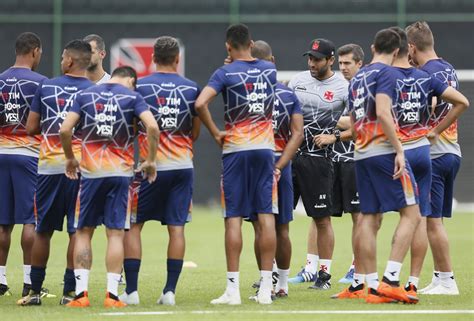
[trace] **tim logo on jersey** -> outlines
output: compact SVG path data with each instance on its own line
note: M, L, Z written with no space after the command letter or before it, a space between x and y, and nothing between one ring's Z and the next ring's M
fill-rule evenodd
M2 99L7 102L4 104L5 114L5 119L6 123L14 124L19 123L20 119L19 114L19 110L21 107L21 105L16 103L10 102L10 100L15 100L15 101L20 99L20 93L18 92L2 92Z
M405 123L414 123L418 122L420 118L419 115L419 110L421 107L421 103L417 100L421 99L421 92L405 92L401 91L399 96L403 102L400 103L400 107L402 110L402 121Z
M247 94L247 97L249 109L249 113L254 114L263 114L265 109L264 100L268 97L267 93L263 92L257 93L256 90L260 90L262 91L267 89L268 84L264 82L257 82L253 83L245 83L245 87L247 91L254 91Z
M95 105L97 113L94 118L97 123L96 128L96 135L103 137L113 137L113 124L117 119L116 115L111 114L118 111L118 107L116 104L106 103L107 104L96 103Z

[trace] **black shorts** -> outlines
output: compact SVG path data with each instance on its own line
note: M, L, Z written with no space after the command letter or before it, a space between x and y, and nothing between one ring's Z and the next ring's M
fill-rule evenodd
M323 157L311 156L302 154L296 156L292 166L294 193L294 209L300 197L301 196L307 215L314 218L331 216L334 213L332 209L333 205L332 195L334 170L332 160L328 157Z
M334 162L334 175L333 198L333 216L342 216L342 213L355 213L360 212L359 204L360 204L358 192L357 192L355 172L355 162Z

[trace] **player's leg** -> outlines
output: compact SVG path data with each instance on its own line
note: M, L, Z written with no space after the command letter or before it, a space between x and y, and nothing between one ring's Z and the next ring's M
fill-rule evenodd
M289 234L289 223L284 224L276 224L277 245L275 258L278 268L278 272L279 278L275 288L276 296L279 297L283 297L288 296L288 278L289 274L292 251L292 246Z
M0 155L0 181L2 182L0 185L0 203L2 207L2 211L0 211L0 296L9 296L12 294L9 290L6 274L6 265L11 242L11 234L15 223L13 189L13 185L12 176L10 172L11 155Z
M120 279L120 274L122 270L122 266L124 259L124 235L125 233L123 229L106 228L107 243L106 256L107 284L107 292L109 296L112 295L118 300L118 286Z
M258 217L259 241L258 245L259 249L261 265L261 282L258 295L258 299L259 303L266 303L271 302L271 293L273 289L272 275L273 267L273 262L275 257L276 249L275 215L271 214L259 214ZM264 302L261 302L263 298ZM268 301L269 297L270 301Z
M141 263L142 255L141 232L145 223L142 222L140 223L132 223L129 230L125 231L124 242L124 259L123 268L125 273L126 283L124 294L120 295L120 300L128 304L139 304L138 287L138 279Z
M10 247L11 241L11 235L14 225L0 225L0 296L9 296L12 294L9 290L8 284L6 276L6 265Z

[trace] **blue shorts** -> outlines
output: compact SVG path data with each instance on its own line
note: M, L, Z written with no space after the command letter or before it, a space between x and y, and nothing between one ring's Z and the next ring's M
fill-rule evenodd
M452 215L452 202L453 198L454 182L461 163L461 157L454 154L446 154L440 157L432 159L432 174L431 197L431 204L432 214L427 217L433 218L439 218L443 217L450 218Z
M360 206L362 214L369 214L382 213L390 211L397 211L410 205L418 204L418 194L416 182L412 171L408 162L406 162L406 173L400 178L393 181L394 159L396 154L386 154L372 157L356 161L356 181L360 199Z
M76 202L80 184L78 180L70 180L63 174L55 175L38 175L38 183L36 189L36 197L35 201L36 209L36 232L50 232L54 230L61 231L63 230L64 215L67 217L67 233L75 233L74 222Z
M79 229L85 227L95 227L104 224L107 228L114 229L128 229L130 224L131 195L130 191L131 177L111 177L90 179L82 177L81 179L79 197L79 206L76 206L76 211L75 228Z
M160 171L157 172L157 179L151 184L146 180L142 180L136 193L137 197L137 206L136 215L132 215L132 223L142 223L151 220L160 221L162 225L184 226L186 222L190 222L190 214L193 186L193 169L187 169Z
M291 162L281 170L281 176L278 182L278 214L275 218L277 224L287 224L293 220L293 207L294 197L293 184ZM276 156L275 162L278 161L280 156Z
M431 191L432 171L431 161L430 156L430 145L426 145L416 148L410 149L405 151L405 156L408 163L409 163L412 170L418 187L419 195L419 201L420 211L422 216L427 216L431 215L431 199L430 195Z
M223 171L221 184L223 213L224 218L237 217L242 217L254 220L257 214L278 214L278 193L273 173L274 167L274 156L272 150L262 149L258 150L242 151L223 155L222 161L223 165Z
M19 155L0 154L0 204L1 208L0 215L0 225L27 224L35 224L34 205L34 200L37 181L37 167L38 159L34 157Z

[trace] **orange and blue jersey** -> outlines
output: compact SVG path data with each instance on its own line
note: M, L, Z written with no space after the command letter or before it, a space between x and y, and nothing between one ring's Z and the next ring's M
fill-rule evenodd
M272 125L272 115L275 96L276 82L276 69L273 63L261 60L245 61L237 60L216 70L207 84L218 93L222 93L225 107L224 119L226 135L224 139L223 154L258 149L274 149L274 135Z
M84 77L76 77L64 75L59 77L44 81L40 86L36 93L31 106L31 111L38 113L40 116L41 138L40 151L38 165L38 173L44 175L63 174L65 167L65 156L60 141L59 132L61 125L70 109L77 94L83 90L94 85L91 81ZM73 151L77 159L80 159L81 145L79 131L75 131L72 142Z
M283 152L290 138L291 134L290 130L291 124L291 118L293 114L302 114L301 106L299 101L294 92L289 88L281 83L277 83L275 94L273 117L273 125L275 144L275 152L278 156Z
M134 119L145 111L150 110L141 95L119 84L107 83L88 88L77 95L70 111L80 115L80 124L78 128L81 132L82 146L81 151L82 157L80 165L81 174L85 178L120 177L133 177L134 153L133 141L134 137Z
M38 86L47 78L27 68L16 67L12 67L0 74L0 89L1 93L0 102L0 154L10 154L28 156L37 158L39 153L40 140L40 136L29 136L26 132L26 124L32 101Z
M432 145L430 150L432 157L438 157L445 154L454 154L461 157L461 150L458 142L457 121L456 121L442 133L436 143ZM447 85L459 90L459 82L454 67L443 59L434 59L429 61L420 68ZM430 128L433 128L439 124L446 116L449 111L452 107L452 105L444 101L438 96L438 102L435 108L434 113L430 121Z
M196 83L177 74L156 72L156 73L138 80L137 86L137 90L144 98L155 118L160 128L160 137L156 155L157 169L159 171L193 168L193 148L192 125L193 117L197 116L194 106L195 102L200 91ZM146 159L148 152L148 144L144 127L140 122L139 137L140 159Z
M395 98L395 88L396 80L394 67L381 63L372 63L360 69L351 81L349 89L349 106L357 135L355 143L354 159L356 160L381 155L394 153L395 152L393 147L384 133L376 114L376 101L375 99L377 94L384 94L390 97L394 102Z

